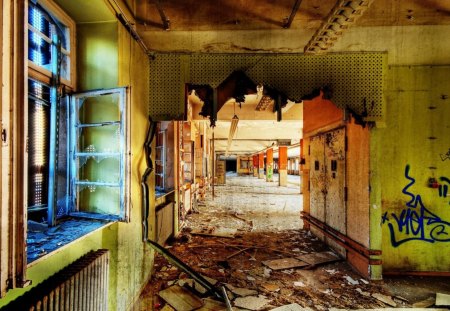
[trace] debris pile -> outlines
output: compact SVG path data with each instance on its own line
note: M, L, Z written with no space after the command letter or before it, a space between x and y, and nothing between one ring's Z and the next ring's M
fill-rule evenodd
M280 310L327 310L331 308L350 309L364 308L403 307L410 306L408 301L399 297L391 297L384 289L381 283L370 282L360 277L336 254L306 231L296 230L277 232L250 232L230 238L210 235L191 235L187 229L178 240L172 242L167 250L193 271L185 271L158 254L155 258L155 272L144 295L153 297L147 300L153 310ZM197 273L218 290L215 294L200 284L196 279ZM220 298L216 293L220 290L226 292Z

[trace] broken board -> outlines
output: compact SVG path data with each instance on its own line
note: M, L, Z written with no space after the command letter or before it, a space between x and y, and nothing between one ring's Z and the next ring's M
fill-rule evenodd
M177 285L175 285L159 292L158 295L174 308L175 310L180 311L189 311L197 309L203 306L203 303L201 299L195 296L188 290L181 287Z
M307 266L310 264L295 258L283 258L281 259L280 259L264 261L262 263L268 267L273 270L281 270L295 268Z
M450 295L441 293L436 293L436 300L435 305L438 306L450 306Z
M316 265L328 263L338 261L342 259L333 253L328 251L329 252L324 252L314 253L303 255L296 257L300 260L305 262L311 265Z
M312 311L312 309L308 307L302 307L296 303L288 305L287 305L276 308L271 310L272 311Z
M211 299L207 298L203 300L204 304L204 306L199 309L195 310L198 311L226 311L227 309L226 305L224 303Z
M234 304L237 307L246 309L251 310L259 310L263 309L266 305L270 303L270 300L269 300L264 296L261 295L257 297L256 296L252 296L240 297L235 299Z

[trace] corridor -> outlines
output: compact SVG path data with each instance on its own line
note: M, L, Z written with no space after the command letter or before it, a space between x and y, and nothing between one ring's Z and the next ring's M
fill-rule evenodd
M228 171L225 185L216 186L214 199L209 191L204 201L199 201L195 210L187 216L180 236L169 241L166 249L188 265L191 269L205 277L218 288L225 287L233 310L328 310L332 308L349 309L371 309L393 307L418 307L437 292L450 292L450 288L444 278L426 279L421 278L399 279L391 278L381 282L370 281L363 278L316 237L302 228L300 216L302 196L297 186L300 176L289 175L288 187L279 187L276 174L272 183L252 176L239 176ZM187 274L158 254L155 258L154 272L150 281L132 311L154 310L227 310L225 305L208 297L203 288ZM318 258L324 254L329 257L323 262ZM312 259L317 262L311 264L301 261Z
M251 176L237 176L237 174L232 172L227 172L226 185L216 185L214 199L211 194L206 197L204 202L199 201L198 208L199 213L188 218L186 227L197 228L206 223L211 226L240 230L259 231L268 231L297 230L302 228L302 222L300 218L300 214L303 204L303 197L300 193L299 176L290 175L289 182L287 187L278 187L278 175L274 174L274 181L270 182ZM235 216L245 218L248 223L252 223L252 227L242 225L246 223Z

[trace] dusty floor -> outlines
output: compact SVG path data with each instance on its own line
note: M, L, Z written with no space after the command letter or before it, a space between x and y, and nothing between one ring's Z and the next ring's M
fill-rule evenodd
M448 279L415 277L389 278L375 282L363 279L343 261L332 262L325 264L277 270L268 268L264 262L271 260L296 257L330 250L326 246L308 232L303 230L299 215L302 197L296 184L290 184L286 187L278 187L276 183L269 183L253 177L238 177L230 174L227 178L227 185L214 188L217 196L213 199L210 194L204 202L200 202L197 213L190 214L185 224L182 234L168 244L168 250L182 260L197 273L219 282L219 286L225 285L234 310L272 310L278 307L297 304L283 310L301 310L306 307L313 310L348 309L367 309L395 307L432 306L436 292L450 294L450 283ZM191 287L199 288L190 281L191 276L180 270L160 255L155 258L154 275L133 310L175 310L158 295L162 290L179 285L192 290L187 293L197 299L204 298ZM227 310L224 304L215 304L211 307L203 307L175 308L179 310ZM201 304L211 304L210 300L200 300ZM429 302L422 305L414 305L427 299Z

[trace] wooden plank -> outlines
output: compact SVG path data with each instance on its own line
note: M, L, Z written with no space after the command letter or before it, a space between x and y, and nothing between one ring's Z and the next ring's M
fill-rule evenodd
M450 295L441 293L437 293L436 296L436 300L435 305L438 306L450 306Z
M204 304L204 306L199 309L196 310L198 311L226 311L227 309L226 305L224 303L208 298L207 298L203 300Z
M264 261L262 263L268 267L273 270L281 270L295 268L304 267L309 265L309 263L307 263L301 260L294 258L284 258L280 259Z
M298 256L297 258L311 265L317 265L336 261L341 260L338 256L331 252L322 252L318 253L314 253Z
M197 297L187 290L177 285L174 285L164 290L159 292L158 295L173 307L176 311L188 311L197 309L203 306L203 302Z

